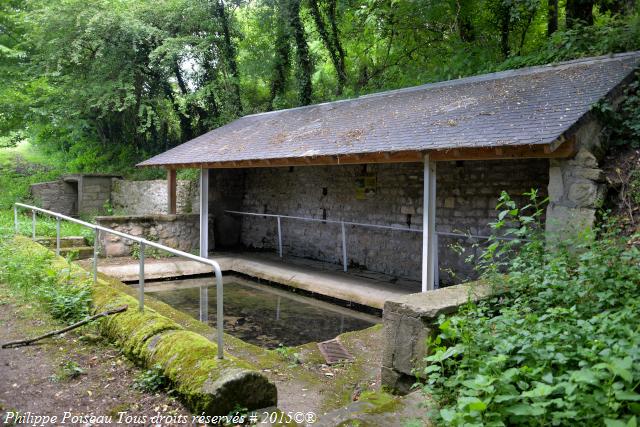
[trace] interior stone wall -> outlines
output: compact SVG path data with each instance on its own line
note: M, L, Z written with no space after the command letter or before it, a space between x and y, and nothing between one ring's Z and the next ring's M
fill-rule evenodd
M417 230L422 228L423 165L419 163L248 169L241 171L214 171L220 178L211 178L211 193L220 197L211 197L210 213L215 211L216 222L220 222L222 199L236 210L406 227ZM489 223L496 218L495 208L500 192L504 190L513 195L519 195L533 188L539 189L541 197L545 197L549 178L549 164L547 160L526 160L437 162L437 194L436 227L438 231L486 234L490 232ZM421 268L422 235L418 232L391 231L353 226L347 226L348 261L350 265L419 281ZM342 262L340 225L283 219L282 226L284 253L338 264ZM474 277L473 268L464 261L467 255L478 250L469 239L439 238L440 278L445 283L458 282ZM275 251L278 246L276 218L245 216L235 220L241 223L240 243L246 248ZM451 246L456 243L462 244L468 251L461 256ZM362 192L361 183L367 177L368 191ZM457 276L447 275L448 270L456 271Z

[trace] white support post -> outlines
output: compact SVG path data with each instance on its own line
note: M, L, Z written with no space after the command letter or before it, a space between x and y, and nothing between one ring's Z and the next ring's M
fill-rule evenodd
M93 284L97 283L98 258L99 252L99 229L96 228L94 231L94 236L93 267Z
M423 205L423 234L422 257L422 292L426 292L434 289L435 278L434 269L435 271L434 252L435 244L434 240L435 232L435 198L436 172L435 163L430 161L429 155L427 153L424 158Z
M56 256L60 256L61 242L61 229L60 231L61 225L61 220L58 216L56 219Z
M201 168L200 179L200 256L207 259L209 250L208 245L208 225L209 216L208 212L209 192L209 170L205 168ZM208 322L208 287L204 285L200 287L200 314L199 312L200 321L204 322ZM218 305L220 305L222 301L218 301ZM216 327L222 328L221 324Z
M36 211L34 210L32 210L32 240L35 241L36 239Z
M144 312L144 299L145 277L145 273L144 269L145 265L145 243L140 241L139 246L139 273L138 296L138 309L140 313Z
M209 170L202 167L200 175L200 247L200 256L204 258L208 258L208 213L209 179Z
M438 269L438 241L435 224L436 212L436 180L437 174L435 162L429 162L430 176L429 187L430 185L429 194L430 198L429 203L429 230L430 252L430 256L429 260L430 264L428 272L428 283L431 287L430 290L438 289L438 285L437 281L439 280L437 271Z
M19 232L18 211L17 205L14 205L14 223L15 235L18 235Z

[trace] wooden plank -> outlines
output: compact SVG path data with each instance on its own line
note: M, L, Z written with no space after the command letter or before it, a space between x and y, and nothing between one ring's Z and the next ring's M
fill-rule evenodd
M177 210L177 177L176 179L177 171L174 169L167 169L167 183L168 205L168 214L176 214Z

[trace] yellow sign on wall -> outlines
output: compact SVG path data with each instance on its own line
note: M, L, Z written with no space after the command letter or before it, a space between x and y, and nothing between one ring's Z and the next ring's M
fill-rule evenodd
M361 176L356 179L356 200L362 200L369 199L375 196L377 184L376 174L372 173L368 173Z

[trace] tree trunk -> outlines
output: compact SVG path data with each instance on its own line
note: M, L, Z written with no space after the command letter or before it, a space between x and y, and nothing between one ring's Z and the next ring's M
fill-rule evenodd
M475 36L471 19L471 2L467 0L459 0L457 4L458 8L456 18L456 22L460 39L465 42L471 42L475 40Z
M344 68L344 62L341 61L336 47L328 32L318 5L317 0L309 0L310 10L319 33L325 47L329 53L336 72L338 81L337 94L340 95L346 82L346 76Z
M242 111L242 106L239 81L239 75L237 63L235 47L231 39L229 19L224 6L223 0L216 0L215 5L216 9L216 13L220 21L222 28L224 42L223 47L224 55L227 62L232 81L231 83L233 95L233 103L236 115L241 115Z
M346 82L345 52L340 39L340 33L338 28L336 14L337 4L337 0L328 0L328 14L333 42L338 55L340 65L340 69L343 70L344 76Z
M558 30L558 0L548 0L548 4L547 27L547 36L550 36Z
M274 102L276 97L283 94L286 87L286 83L289 71L290 57L290 42L288 30L288 26L285 19L281 18L276 30L275 51L275 55L273 69L273 76L271 80L270 91L270 96L269 105L272 110L274 107ZM281 9L281 15L284 14Z
M593 12L594 0L567 0L566 9L566 24L567 28L574 28L579 23L586 25L593 25Z
M510 30L510 22L511 12L509 7L505 7L501 14L500 24L501 46L501 50L504 57L507 58L510 54L510 46L509 42Z
M296 46L296 53L299 71L298 73L299 89L299 101L301 105L307 105L311 103L312 91L312 83L311 79L313 70L312 64L302 22L300 18L300 0L290 0L289 5L289 11L290 25L293 31L293 35Z

